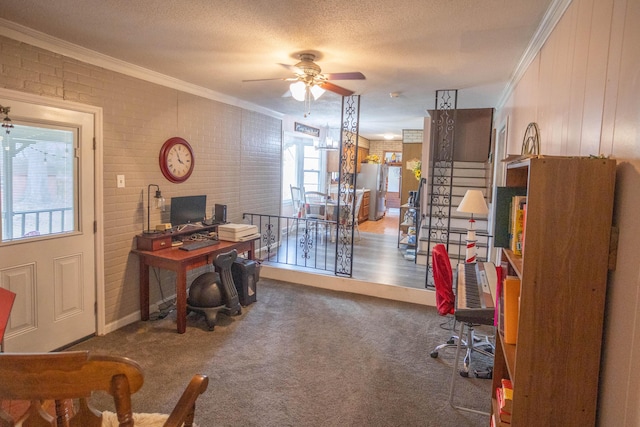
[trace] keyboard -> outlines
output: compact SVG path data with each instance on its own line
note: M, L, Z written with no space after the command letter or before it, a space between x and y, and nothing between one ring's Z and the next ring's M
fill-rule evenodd
M189 251L199 249L219 244L219 240L207 239L206 240L186 241L178 248L182 250Z
M455 315L458 320L466 322L488 324L485 322L493 320L495 310L491 290L489 284L489 280L495 281L495 268L492 263L484 263L480 262L471 264L460 264L458 268L458 284L456 298L456 304Z

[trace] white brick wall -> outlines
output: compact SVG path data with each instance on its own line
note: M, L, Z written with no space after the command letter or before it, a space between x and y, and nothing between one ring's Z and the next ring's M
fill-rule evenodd
M372 155L376 154L383 160L385 151L402 152L402 141L384 140L370 140L370 149L369 154Z
M146 193L148 184L158 184L168 204L172 196L206 194L208 215L215 203L228 204L228 220L239 222L243 212L278 214L280 204L280 168L282 125L280 120L161 86L87 64L0 36L0 87L103 107L104 203L106 320L108 324L139 310L138 258L130 253L134 243L134 236L142 231L146 220ZM184 137L194 149L195 169L189 180L181 184L172 184L162 176L158 163L159 150L164 141L173 136ZM163 271L159 276L165 296L174 294L174 274ZM161 296L153 271L151 277L151 301L157 301ZM169 221L169 210L161 216L159 210L152 213L151 224ZM126 188L116 188L116 174L125 174ZM191 271L190 280L206 269Z

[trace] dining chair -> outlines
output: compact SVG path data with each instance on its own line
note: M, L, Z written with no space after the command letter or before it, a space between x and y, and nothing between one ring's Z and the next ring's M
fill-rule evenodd
M346 201L344 210L341 208L341 214L340 223L346 225L346 229L349 233L352 228L357 232L357 239L360 240L360 237L358 225L358 220L359 212L364 196L364 188L352 191L344 198ZM353 205L353 195L355 192L355 202Z
M353 221L353 227L354 227L358 237L358 240L360 240L359 226L359 222L358 217L359 217L359 213L364 196L364 188L363 188L359 190L356 190L356 201L354 209L354 213L352 221Z
M4 335L9 321L10 315L14 301L16 297L15 293L4 288L0 287L0 353L4 351Z
M293 209L293 215L297 217L303 217L305 210L304 211L305 202L305 194L304 187L299 187L290 185L291 196Z
M304 193L305 203L305 212L307 218L315 219L326 220L328 211L327 208L329 198L328 194L320 192L314 191L307 191Z
M329 198L328 194L316 191L307 191L304 193L305 203L305 217L307 220L307 229L310 231L314 231L316 236L316 241L323 243L327 228L325 222L328 218L328 202Z

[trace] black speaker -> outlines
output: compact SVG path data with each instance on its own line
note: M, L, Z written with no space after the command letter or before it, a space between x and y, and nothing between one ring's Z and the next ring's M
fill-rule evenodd
M227 213L227 205L217 204L215 204L214 209L214 221L219 224L222 223L226 223Z
M235 286L238 294L241 306L246 306L257 301L257 283L259 279L259 264L255 261L242 258L237 258L231 266L231 270Z

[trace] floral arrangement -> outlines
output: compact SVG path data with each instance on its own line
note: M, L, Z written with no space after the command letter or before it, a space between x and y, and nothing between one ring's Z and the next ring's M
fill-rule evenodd
M418 161L415 165L412 171L415 177L419 182L421 178L421 161Z
M380 158L378 155L374 154L372 155L370 155L366 156L365 161L368 163L373 163L380 164L381 162Z

